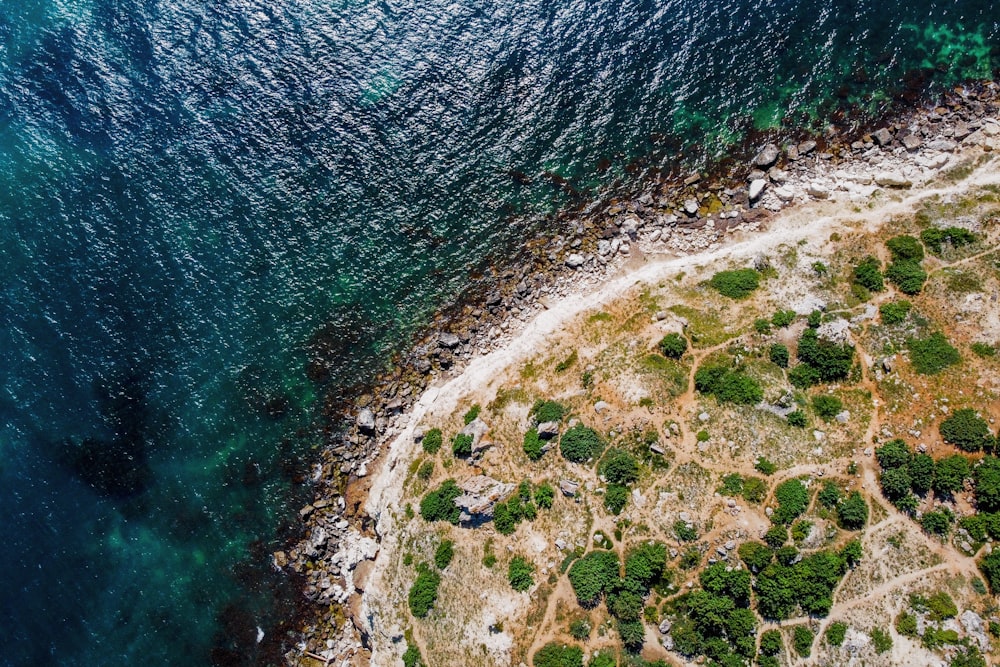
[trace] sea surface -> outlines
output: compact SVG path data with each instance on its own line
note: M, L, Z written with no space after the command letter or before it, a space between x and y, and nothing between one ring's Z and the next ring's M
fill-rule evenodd
M994 75L1000 62L1000 11L991 0L420 0L0 0L0 666L250 665L274 662L297 596L295 583L270 571L269 556L293 526L314 451L323 441L323 406L336 391L369 381L440 307L459 296L470 275L515 255L526 237L541 230L555 233L552 211L631 186L683 150L692 162L718 157L753 130L820 128L840 111L871 118L919 93Z

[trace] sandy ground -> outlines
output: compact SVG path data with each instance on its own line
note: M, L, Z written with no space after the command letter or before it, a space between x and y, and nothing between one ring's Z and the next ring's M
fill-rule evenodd
M793 246L803 240L815 243L822 242L850 221L854 230L861 224L870 229L876 228L892 217L912 211L920 201L934 195L947 199L977 187L1000 184L1000 173L992 163L988 163L957 184L946 184L936 181L903 191L887 191L869 207L858 212L855 204L839 199L810 203L786 210L769 220L767 231L733 238L717 250L680 257L658 258L634 258L620 271L596 287L562 298L530 321L511 343L505 347L476 358L458 375L426 390L409 414L408 425L389 445L372 468L371 487L365 509L375 521L382 542L375 573L365 594L364 605L373 641L372 665L390 664L393 658L381 652L394 650L388 643L388 628L382 628L367 599L377 597L381 586L393 585L380 577L379 561L384 562L397 546L393 528L392 512L385 511L399 503L409 463L418 455L419 446L413 439L414 429L431 413L446 414L455 410L460 399L471 394L489 394L493 384L502 381L506 369L526 361L553 335L579 314L600 307L640 283L656 283L682 272L690 273L697 267L748 264L756 255L767 255L783 244Z

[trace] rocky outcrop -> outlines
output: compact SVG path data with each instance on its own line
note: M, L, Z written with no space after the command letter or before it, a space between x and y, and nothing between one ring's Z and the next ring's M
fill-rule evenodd
M453 501L462 511L461 521L466 522L489 519L493 514L493 510L496 504L508 496L515 488L515 484L505 483L485 475L476 475L465 480L458 484L463 493Z

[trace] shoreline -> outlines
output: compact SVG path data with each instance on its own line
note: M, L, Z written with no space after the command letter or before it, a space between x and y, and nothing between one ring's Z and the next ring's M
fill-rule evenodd
M413 430L433 405L445 410L474 384L478 385L528 352L562 323L638 282L689 266L743 256L749 259L764 248L831 228L850 206L869 201L878 192L908 192L901 200L883 205L882 212L929 195L924 188L950 169L965 168L981 156L1000 149L1000 124L982 122L996 117L996 86L986 83L967 103L981 107L974 112L961 105L950 120L937 107L906 112L865 141L828 145L830 152L817 153L820 147L810 140L787 147L760 170L735 189L701 176L678 188L666 214L654 211L661 202L642 203L647 193L626 205L610 204L579 226L581 232L572 241L558 236L548 246L553 274L522 291L516 270L504 278L513 297L496 299L495 312L487 309L496 295L486 296L486 309L459 304L467 319L487 316L501 323L484 332L436 331L417 343L402 364L416 368L429 381L411 383L403 371L366 401L358 401L354 434L324 451L317 476L317 500L300 511L307 537L295 548L275 553L274 566L307 572L306 596L316 602L345 606L348 618L328 612L306 625L299 648L285 655L290 664L363 664L374 628L360 593L372 575L380 545L374 535L387 533L393 491L399 492L408 454L414 449ZM690 207L685 194L702 190L696 205L711 199L711 206ZM601 215L618 224L609 224L598 230ZM338 462L337 453L353 455Z

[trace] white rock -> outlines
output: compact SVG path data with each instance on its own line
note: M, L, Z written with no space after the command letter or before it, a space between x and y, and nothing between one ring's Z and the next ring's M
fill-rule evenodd
M787 187L783 187L774 188L773 192L780 200L785 202L792 201L794 197L794 193L792 189Z
M897 171L886 171L875 174L875 182L882 187L899 187L903 188L912 186L912 181L904 176L903 174Z
M585 263L585 258L580 254L576 253L572 253L566 257L565 264L571 268L578 268Z
M757 199L763 191L768 182L763 179L755 179L750 183L749 190L749 198L751 202Z
M827 187L820 183L816 182L811 182L807 188L807 193L811 196L818 199L825 199L829 197L830 191Z

